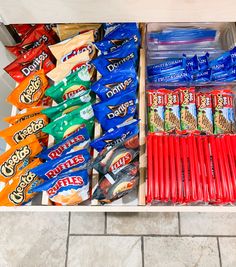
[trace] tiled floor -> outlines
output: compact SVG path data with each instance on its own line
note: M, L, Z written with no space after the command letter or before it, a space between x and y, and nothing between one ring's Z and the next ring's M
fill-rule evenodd
M171 213L96 213L2 213L0 219L0 267L58 267L62 266L75 267L181 267L236 267L236 214L185 213L181 214Z

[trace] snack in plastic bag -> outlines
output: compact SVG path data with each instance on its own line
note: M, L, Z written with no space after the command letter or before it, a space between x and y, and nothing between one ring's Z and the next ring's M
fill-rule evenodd
M45 149L39 154L38 153L37 157L42 159L49 160L55 159L67 154L83 149L87 147L90 141L89 133L88 132L86 128L87 127L85 127L81 129L68 136L68 137L62 140L58 143L49 148Z
M53 62L53 61L51 53L47 47L42 43L40 46L32 49L18 57L17 59L3 69L18 83L22 82L25 78L41 69L43 69L45 73L45 74L52 70L55 66Z
M133 118L135 114L136 108L136 93L135 91L131 91L113 98L107 101L94 104L93 107L95 116L100 123L103 129L106 131L120 124Z
M51 179L63 173L71 171L79 168L80 169L86 168L87 163L90 159L90 155L87 149L81 149L83 150L76 151L72 153L67 154L53 160L48 161L30 170L41 178L45 180Z
M46 115L40 114L35 116L16 124L1 131L0 132L0 136L11 146L13 146L24 140L29 136L34 134L38 139L42 139L42 138L46 137L46 135L42 130L48 123L48 119Z
M19 110L26 108L34 107L35 106L40 102L44 95L46 89L48 85L48 81L44 73L44 70L40 70L32 74L21 82L10 94L7 98L7 101L16 106Z
M39 153L41 152L42 148L42 147L36 137L37 136L31 135L24 140L18 144L12 147L0 156L0 181L6 182L10 179L17 174L17 172L23 168L28 165L29 159L34 157Z
M52 86L46 90L45 95L50 97L58 103L60 103L68 99L83 95L90 87L91 84L88 70L89 69L85 66L75 72L71 74L63 80L57 84Z
M38 176L31 172L31 169L41 164L41 161L38 159L33 160L31 163L21 170L13 177L8 181L3 189L0 193L0 200L1 206L16 206L23 205L32 200L32 199L37 193L33 191L36 186L40 185L43 181L43 180L38 177Z
M38 187L33 190L36 192L47 191L48 196L51 201L57 204L62 205L76 205L90 198L89 191L89 178L87 170L81 170L79 171L75 171L70 173L66 173L46 181Z
M138 170L139 170L138 162L136 161L134 162L129 164L115 173L108 173L103 176L99 181L98 185L95 190L92 197L93 199L97 199L101 204L109 203L113 201L122 197L127 194L131 191L137 186L139 177L138 174L139 174Z

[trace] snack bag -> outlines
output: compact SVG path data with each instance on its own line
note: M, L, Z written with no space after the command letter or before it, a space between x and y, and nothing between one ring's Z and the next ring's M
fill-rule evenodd
M25 36L25 35L34 27L30 24L12 24L13 27L17 33L21 38L22 40Z
M200 92L196 94L197 115L197 122L198 130L199 130L206 133L213 134L213 124L212 105L212 98L210 93L202 92Z
M100 180L93 194L92 199L97 199L101 204L109 203L122 197L132 191L138 183L139 175L138 177L139 171L139 167L138 160L134 162L129 164L122 169L121 168L118 172L112 173L113 172L105 174Z
M76 36L66 41L49 46L49 48L54 56L57 60L57 65L59 65L64 62L77 55L85 51L88 51L90 59L91 59L95 56L96 52L96 51L95 47L92 42L94 42L94 36L93 31L90 31Z
M64 101L65 100L83 95L90 87L91 84L89 75L88 68L84 66L75 72L71 74L63 80L57 84L52 86L46 90L45 95L50 97L58 103L60 103Z
M42 130L48 123L48 119L46 115L40 114L35 116L16 124L1 131L0 132L0 136L11 146L13 146L24 140L30 135L34 135L39 139L46 137L46 135Z
M87 166L89 159L90 161L90 155L87 149L81 149L83 150L76 151L60 157L53 160L48 161L30 170L34 173L43 179L46 180L54 178L60 174L74 170L79 168L80 169L86 168L86 164Z
M36 156L39 158L47 160L52 160L60 157L73 152L83 149L87 147L90 141L89 133L88 132L86 128L87 127L84 127L70 135L66 138L62 140L58 143L49 148L45 149L39 154Z
M0 193L0 200L1 206L16 206L23 205L28 202L32 200L32 199L37 193L32 191L34 188L39 185L44 181L41 179L36 175L31 172L31 169L41 164L41 161L38 159L36 159L33 161L27 166L21 170L13 177L9 181L5 186L3 190Z
M139 143L138 134L134 134L134 135L129 137L122 142L118 143L118 144L111 148L106 148L101 151L96 158L93 163L93 167L99 172L103 174L105 174L108 172L113 172L117 171L125 166L131 162L139 153Z
M64 138L68 136L75 131L82 128L82 127L86 126L91 137L93 133L94 120L94 116L93 109L90 103L87 103L75 110L50 123L44 128L43 127L43 132L50 134L55 138L56 142L60 141Z
M38 106L40 107L33 107L21 110L18 114L14 116L10 116L3 119L6 122L12 125L14 125L28 119L37 115L41 114L43 107Z
M89 178L87 170L79 170L81 171L76 171L58 176L45 182L33 190L36 192L47 191L48 196L51 201L57 204L62 205L76 205L90 198L89 191Z
M21 82L10 94L7 99L7 101L16 106L19 110L26 108L34 107L35 106L40 102L44 95L46 89L48 85L48 81L44 73L44 70L40 70L32 74Z
M146 90L147 94L148 117L148 130L151 132L157 132L164 131L164 115L165 97L164 93L159 90L152 89L150 90Z
M48 31L46 30L44 25L38 25L36 28L35 26L33 31L32 29L25 37L22 41L22 42L13 46L6 46L6 47L8 50L9 51L17 57L31 49L37 47L41 44L43 43L46 45L51 45L55 43L55 41Z
M193 131L197 129L197 122L196 105L196 101L195 88L193 87L188 88L182 87L177 90L179 90L180 98L180 114L181 130L186 130Z
M52 57L50 52L48 48L42 43L41 45L37 47L32 49L18 57L18 58L6 67L4 69L15 81L19 83L23 81L25 78L41 69L43 69L45 73L45 74L52 70L55 66L53 63Z
M0 156L0 181L6 182L8 181L17 174L17 172L23 168L28 165L29 158L33 158L34 157L39 153L41 152L42 148L42 147L37 139L35 135L31 135L24 140L18 144L12 147Z
M72 73L81 68L85 66L89 60L89 52L87 51L84 52L79 54L73 57L59 65L48 73L47 74L48 77L55 82L59 82Z
M91 64L93 64L99 73L103 76L104 76L112 72L125 63L130 61L134 64L136 64L138 59L138 51L133 40L131 40L118 48L115 51L105 55L101 55L91 61Z
M91 89L93 91L97 94L102 101L106 101L113 97L115 97L119 95L123 95L123 93L130 92L134 90L136 91L138 86L138 82L137 75L135 70L134 65L129 63L129 67L122 69L124 68L119 68L115 71L109 74L104 76L100 79L94 83L92 84Z
M55 106L49 107L41 111L44 114L53 121L54 120L60 117L73 111L74 110L79 108L86 103L90 102L90 103L95 101L95 98L93 94L93 99L90 95L90 90L88 90L82 95L74 98L68 99L62 102Z
M214 133L217 134L223 134L232 133L232 119L233 102L233 98L232 91L230 90L215 90L211 92L212 96L212 100L214 113L213 118L214 116Z
M189 73L185 70L179 70L177 71L167 72L163 74L154 75L152 76L148 76L148 81L151 83L174 83L189 82L191 79Z
M106 148L108 149L113 147L119 143L122 142L129 137L138 134L139 130L138 123L140 122L137 120L133 120L129 121L119 125L113 129L111 129L105 133L105 134L98 138L94 140L90 143L90 146L97 150L99 152Z
M102 102L94 104L93 107L95 116L100 123L103 129L106 131L120 124L133 118L135 114L136 108L136 93L135 91L131 91L113 98L105 102Z
M168 131L176 130L180 130L180 110L179 103L180 105L179 96L179 91L177 90L172 91L164 89L159 90L165 94L165 108L164 119L165 131L170 132Z

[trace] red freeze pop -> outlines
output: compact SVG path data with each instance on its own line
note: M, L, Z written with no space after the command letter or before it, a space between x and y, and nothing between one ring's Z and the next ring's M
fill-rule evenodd
M168 137L167 135L163 137L164 141L164 176L165 192L165 200L168 201L170 200L170 183L169 178L170 180L169 169L169 156L168 141L169 135Z
M224 163L222 147L221 146L221 142L219 137L216 137L216 139L217 155L218 159L219 167L221 175L222 187L223 196L225 200L225 202L229 202L230 198L229 197L229 191L226 179L226 172Z
M158 154L158 137L159 136L155 135L153 137L153 157L154 161L153 164L153 168L154 188L154 198L155 200L159 200L159 185L158 168L158 163L159 159Z
M158 154L159 159L159 163L158 167L159 171L159 183L160 195L160 199L163 200L165 199L164 184L164 161L163 144L163 136L159 136L158 148L159 156Z
M183 194L182 177L181 159L180 154L180 147L179 136L176 136L174 140L175 150L174 148L175 154L175 162L176 166L177 182L178 200L179 203L182 203L183 201Z
M182 151L181 156L183 164L184 178L184 191L185 201L186 203L190 202L190 197L189 180L188 162L187 154L186 137L180 137L181 153Z
M194 201L198 200L198 197L196 189L196 178L195 167L194 156L193 145L194 147L192 136L188 136L187 140L188 142L188 153L190 165L190 173L191 181L192 197L192 201Z
M217 201L223 202L223 198L224 198L221 181L220 174L219 166L218 162L217 151L215 139L215 135L214 137L213 135L209 137L210 142L211 146L211 150L213 162L213 166L214 174L215 178L216 188Z
M227 149L226 145L225 140L224 138L219 138L218 137L221 148L222 153L221 155L221 159L222 163L224 166L225 174L226 174L225 178L228 186L229 196L229 198L230 202L234 202L234 192L231 177L230 169L229 164L229 160L227 156L226 149Z
M153 156L152 143L153 135L149 134L148 133L147 142L147 161L148 169L147 186L147 203L151 203L153 200Z
M174 203L176 203L177 199L177 195L176 178L175 164L174 151L174 136L170 135L172 136L169 136L169 148L170 162L170 166L171 184L171 201Z
M191 136L193 144L194 158L195 166L196 182L196 186L197 190L198 200L201 201L203 200L203 185L200 176L199 161L200 161L198 156L197 149L197 145L199 144L200 140L200 136Z
M198 138L198 142L197 147L199 159L200 171L201 180L203 189L203 198L204 202L208 202L209 201L209 197L208 186L206 179L207 175L205 166L205 162L203 152L203 140L202 136L199 136Z
M229 160L230 168L231 172L232 182L234 193L234 197L236 200L236 169L235 162L232 149L230 141L231 138L232 140L232 136L228 135L225 135L224 138L226 143L227 149ZM235 151L235 148L234 149Z
M204 157L206 166L207 176L208 189L210 201L215 201L216 199L215 186L215 182L213 179L212 169L211 164L211 158L209 150L208 137L209 136L202 136L203 141L203 145ZM221 191L219 192L220 196L222 196Z

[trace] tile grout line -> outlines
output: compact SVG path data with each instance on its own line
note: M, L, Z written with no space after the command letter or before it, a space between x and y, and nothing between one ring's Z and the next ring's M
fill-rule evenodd
M69 245L70 231L71 214L71 212L69 212L68 221L68 228L67 235L66 250L65 265L65 267L67 267L68 263L68 255Z
M219 238L217 235L217 244L218 248L219 258L220 267L222 267L222 261L220 247Z
M179 235L181 235L181 225L180 212L178 212L178 225L179 231Z
M106 236L107 234L107 212L105 212L105 223L104 230Z
M141 246L142 260L142 267L144 267L144 238L145 237L141 236Z

